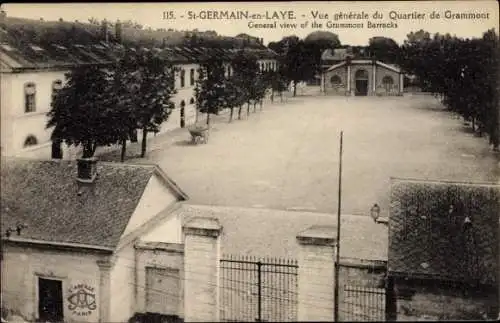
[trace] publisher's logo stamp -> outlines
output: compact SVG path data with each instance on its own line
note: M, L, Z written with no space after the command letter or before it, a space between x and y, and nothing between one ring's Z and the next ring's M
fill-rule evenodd
M69 296L67 299L69 303L68 308L74 315L79 316L87 316L91 315L93 311L95 311L97 307L95 293L95 288L92 287L86 284L75 284L69 288Z

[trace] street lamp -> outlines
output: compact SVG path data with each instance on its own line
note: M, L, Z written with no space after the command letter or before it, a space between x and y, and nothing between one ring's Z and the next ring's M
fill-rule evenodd
M374 222L378 222L377 221L380 215L380 208L376 202L371 208L370 210L370 214L374 221Z

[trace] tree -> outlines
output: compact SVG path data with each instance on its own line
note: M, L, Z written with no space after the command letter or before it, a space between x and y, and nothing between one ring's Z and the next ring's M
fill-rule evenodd
M294 87L293 92L293 96L296 96L297 84L302 81L306 81L311 79L315 74L315 67L313 55L311 48L308 48L305 43L301 40L289 46L288 50L284 56L283 60L280 65L285 67L284 71L287 79L293 82Z
M138 123L136 116L135 96L138 88L135 84L135 69L130 59L130 55L125 55L114 65L112 83L110 88L112 91L112 104L114 105L116 114L116 119L113 124L120 125L120 141L122 146L121 153L121 163L125 160L127 140L136 140L136 131Z
M145 156L147 147L147 134L150 132L158 133L162 123L167 121L175 106L171 99L176 94L175 85L175 69L172 65L148 51L144 52L129 53L128 60L129 72L128 76L131 100L134 107L133 118L136 122L137 128L142 130L141 158ZM135 66L135 71L131 72L129 71Z
M54 128L51 135L51 141L77 146L83 146L83 158L89 158L93 156L98 146L117 144L120 139L122 131L119 124L114 124L116 114L110 94L109 81L110 73L96 66L81 66L72 70L66 75L67 81L65 85L54 98L48 116L47 128Z
M263 99L265 98L267 91L270 86L267 75L265 73L261 73L256 77L254 88L255 88L254 97L254 112L256 112L256 104L259 103L260 105L261 111L263 107Z
M368 50L373 59L379 60L386 63L395 64L400 62L400 48L398 44L391 38L385 37L373 37L369 39Z
M311 71L314 71L312 76L316 78L316 76L321 74L321 57L323 52L327 49L332 49L340 47L341 45L338 35L328 31L315 31L307 35L304 39L304 45L308 50L310 54L311 62L310 60L311 67Z
M222 59L214 54L213 54L201 63L199 70L199 76L195 86L195 95L197 107L198 110L203 113L207 113L207 125L210 125L210 114L218 114L221 108L228 106L228 103L226 102L227 92L225 88L227 83L225 77L225 68Z
M234 114L234 107L241 107L245 102L244 93L243 89L239 87L237 79L234 74L230 77L226 78L225 83L225 87L226 95L225 93L226 101L226 108L229 108L230 110L229 122L232 122Z
M247 116L249 113L250 105L252 100L255 101L256 99L256 88L255 81L259 72L259 68L257 60L255 56L246 53L242 50L240 50L233 59L231 63L233 71L233 79L235 86L239 89L242 101L247 103ZM238 115L239 119L241 119L241 104L239 108Z
M492 30L485 32L482 38L468 39L453 37L448 34L444 35L436 34L431 38L429 33L422 30L415 33L410 33L401 48L402 57L401 64L404 69L418 77L424 90L429 91L439 97L448 109L461 115L467 120L472 120L472 129L480 135L487 133L494 149L498 150L499 141L498 134L499 130L498 95L498 72L499 42L498 35Z

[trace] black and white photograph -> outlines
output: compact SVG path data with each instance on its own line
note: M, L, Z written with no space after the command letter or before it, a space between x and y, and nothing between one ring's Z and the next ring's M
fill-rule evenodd
M500 320L500 18L498 1L414 1L139 2L9 3L0 4L0 149L1 323L342 322Z

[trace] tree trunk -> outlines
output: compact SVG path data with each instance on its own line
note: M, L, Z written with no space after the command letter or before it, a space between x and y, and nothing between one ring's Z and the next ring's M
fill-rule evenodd
M271 93L271 97L270 97L272 104L274 101L274 90L272 90Z
M283 102L283 91L281 91L279 92L280 96L280 101Z
M242 105L239 106L238 115L238 120L241 120L241 117Z
M296 97L297 89L297 84L294 80L293 84L294 82L293 87L293 97Z
M475 117L472 117L472 129L474 133L476 129L474 128L476 128L475 125Z
M121 155L120 159L122 163L124 162L126 154L126 146L127 140L125 139L123 139L121 145L122 143Z
M253 111L255 114L256 110L257 101L254 101L253 106Z
M93 146L91 142L88 142L83 144L83 153L82 158L91 158L93 155Z
M141 148L141 158L144 158L146 154L147 142L147 134L148 132L146 128L143 128L143 134Z
M247 102L247 118L249 116L250 112L250 102Z
M260 102L260 109L262 112L263 108L263 99L261 99Z
M206 124L209 125L210 125L210 113L207 112L207 117Z
M229 123L231 123L233 119L234 107L231 107L230 110Z

